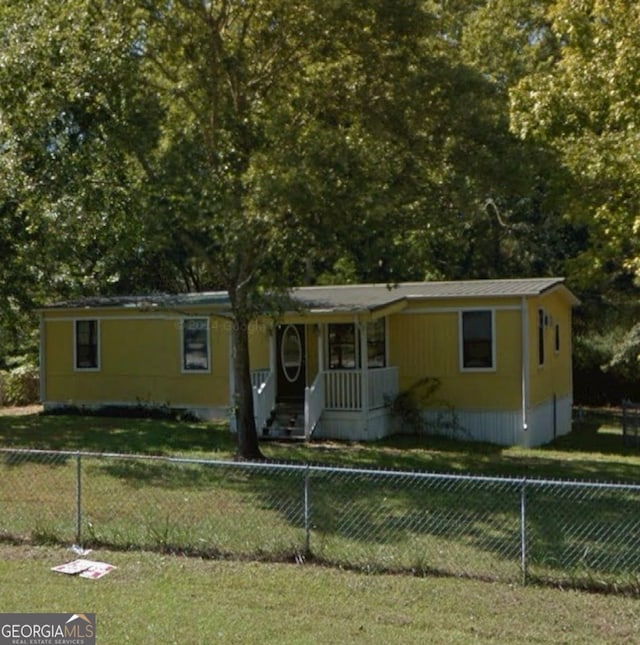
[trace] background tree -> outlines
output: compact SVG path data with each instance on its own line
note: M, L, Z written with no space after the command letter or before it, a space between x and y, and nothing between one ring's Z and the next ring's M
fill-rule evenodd
M395 133L411 120L411 105L417 98L404 93L418 72L419 46L428 24L420 2L379 0L362 3L275 0L151 3L141 0L96 3L85 0L58 0L36 8L9 1L0 13L4 47L0 67L0 97L4 132L33 191L25 191L18 201L22 213L35 212L43 232L50 279L60 283L48 293L79 293L136 286L125 269L163 255L179 268L188 286L225 288L229 294L234 319L233 334L239 452L245 458L260 457L254 423L248 356L248 322L266 309L265 295L291 287L327 243L380 223L399 209L393 206L406 195L392 191L405 167L405 138L396 142ZM149 289L149 274L144 269L138 273Z
M574 221L583 223L590 233L589 246L572 266L573 279L590 288L622 285L640 274L640 253L635 234L640 226L640 155L640 139L637 133L640 111L636 97L640 75L640 52L637 46L637 34L640 27L640 8L637 4L614 0L591 0L579 3L560 0L549 5L546 15L549 30L554 42L553 55L545 65L522 77L511 91L513 130L522 138L545 143L555 149L573 178L566 202Z
M544 64L522 76L511 90L512 128L521 138L551 147L560 157L571 178L564 186L566 215L588 234L587 245L566 265L573 284L580 290L584 304L577 322L576 355L578 396L582 401L595 400L593 383L597 383L601 401L615 401L624 395L637 397L640 374L637 346L637 286L640 276L640 250L637 233L640 226L640 139L638 133L640 110L637 98L640 75L640 52L637 46L637 34L640 27L640 7L635 3L613 0L590 0L578 3L558 0L548 3L544 17L552 43L549 48L552 53Z
M616 304L632 296L639 255L634 233L638 226L637 101L638 56L634 41L639 9L622 1L516 0L323 0L177 0L173 2L54 0L37 4L7 0L0 5L0 286L0 353L17 352L33 335L24 317L34 302L84 295L218 289L229 291L235 324L240 451L245 457L259 456L253 418L246 335L248 320L274 307L265 297L300 283L531 276L563 273L589 298ZM634 337L621 338L620 349L636 347Z

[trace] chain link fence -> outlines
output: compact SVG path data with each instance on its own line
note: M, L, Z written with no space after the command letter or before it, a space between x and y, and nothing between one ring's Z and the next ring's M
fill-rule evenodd
M514 582L539 582L579 587L639 592L640 584L640 485L611 484L343 468L298 464L246 463L181 458L1 449L0 454L0 537L6 540L169 550L209 556L303 561L307 559L360 570L448 575Z

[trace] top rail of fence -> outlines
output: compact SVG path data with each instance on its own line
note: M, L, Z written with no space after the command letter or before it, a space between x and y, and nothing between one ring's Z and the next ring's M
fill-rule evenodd
M510 485L554 486L572 488L590 488L631 491L640 493L640 484L621 482L601 482L586 480L572 480L537 477L528 475L519 477L494 475L479 475L444 472L391 469L360 468L356 467L270 461L256 461L222 460L164 455L66 450L15 448L0 448L0 454L47 455L61 457L97 458L152 461L174 464L202 465L243 468L249 470L300 472L310 473L314 472L323 473L356 475L379 478L388 478L409 477L416 480L431 480L485 483L496 483Z

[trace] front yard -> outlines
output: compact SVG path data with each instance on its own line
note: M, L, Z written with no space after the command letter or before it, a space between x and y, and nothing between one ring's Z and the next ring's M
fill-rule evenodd
M26 414L0 416L0 535L5 541L60 544L82 543L97 547L183 552L217 558L246 558L274 561L306 560L367 570L453 575L515 581L526 579L596 588L640 590L635 522L640 509L639 452L623 446L616 420L593 413L582 417L572 434L545 448L528 450L446 440L435 437L396 436L374 444L264 442L265 464L243 464L233 461L235 442L226 425L142 419ZM567 480L598 480L601 484L578 484Z
M112 563L118 567L102 580L79 579L51 572L50 567L72 560L75 554L61 548L0 545L0 572L3 612L61 612L80 611L97 613L97 643L188 643L299 644L306 643L419 644L426 642L456 644L525 643L614 644L635 642L640 626L637 599L618 596L444 578L420 578L392 575L371 575L321 567L229 561L212 561L140 552L96 551L87 557Z
M473 442L454 441L438 437L395 436L375 443L313 442L308 444L279 442L264 442L261 446L266 457L275 461L313 463L374 468L495 475L634 482L640 481L640 449L623 446L620 417L612 410L582 412L571 433L544 447L533 449L509 448ZM0 414L0 447L90 451L153 455L175 455L213 459L232 459L235 451L234 437L224 423L214 424L147 419L135 419L89 416L40 415L33 407L24 414Z

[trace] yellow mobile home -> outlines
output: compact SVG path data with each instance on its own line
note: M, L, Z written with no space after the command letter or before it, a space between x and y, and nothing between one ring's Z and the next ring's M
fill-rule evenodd
M435 431L444 410L454 410L457 428L467 437L507 445L538 446L570 430L572 400L571 311L578 301L559 278L527 279L304 287L291 290L291 309L275 318L256 319L249 331L256 424L261 435L298 434L308 437L373 440L403 429L392 419L389 404L397 394L428 377L440 385L436 397L424 407L423 418ZM51 305L41 310L41 397L46 410L69 406L94 409L109 406L162 406L187 410L203 418L229 417L234 404L232 321L226 292L163 296L98 298Z

